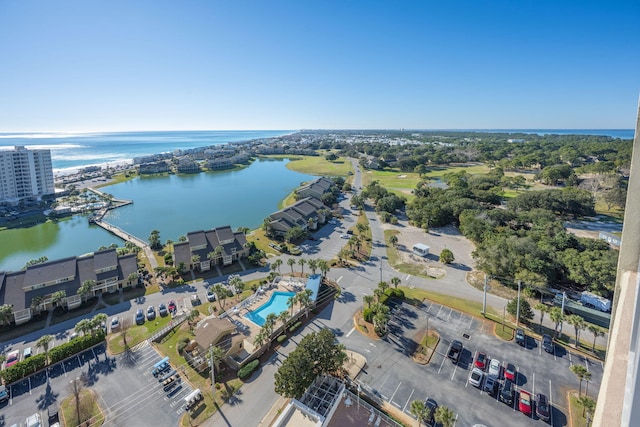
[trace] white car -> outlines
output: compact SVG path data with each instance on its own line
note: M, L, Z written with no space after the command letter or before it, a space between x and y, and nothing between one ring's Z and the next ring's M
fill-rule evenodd
M496 359L492 359L489 366L488 372L488 376L490 376L496 378L500 378L501 368L501 363L500 361Z
M469 379L469 383L474 386L479 388L481 385L483 378L484 374L483 371L478 368L474 368L471 373Z
M340 238L345 239L349 239L350 237L350 236L346 234L342 234L341 236L340 234Z
M113 317L111 320L111 331L113 332L119 329L120 324L119 321L118 317Z

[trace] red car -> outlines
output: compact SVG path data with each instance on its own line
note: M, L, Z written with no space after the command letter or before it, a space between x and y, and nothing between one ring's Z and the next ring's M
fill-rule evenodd
M513 382L515 382L516 369L514 365L510 363L507 363L504 370L504 376L505 378L510 380Z
M486 366L487 357L485 353L481 352L478 352L474 363L476 367L484 371Z
M519 395L519 409L522 413L530 416L532 412L532 408L531 395L528 391L520 390Z
M176 313L174 312L178 309L177 308L175 301L171 300L168 304L168 309L170 313Z

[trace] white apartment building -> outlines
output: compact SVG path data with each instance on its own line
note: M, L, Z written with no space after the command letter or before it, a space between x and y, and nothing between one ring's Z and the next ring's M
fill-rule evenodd
M33 150L27 149L23 146L15 146L13 150L0 150L0 202L17 203L22 199L30 197L39 197L55 193L54 181L51 158L51 150L37 149Z

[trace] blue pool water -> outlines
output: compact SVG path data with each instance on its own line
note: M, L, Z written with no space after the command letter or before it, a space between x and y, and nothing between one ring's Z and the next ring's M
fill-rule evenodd
M289 298L296 294L293 292L285 292L277 291L273 292L269 300L255 310L246 314L244 317L261 327L264 325L267 316L272 313L278 315L283 311L288 310L287 302Z

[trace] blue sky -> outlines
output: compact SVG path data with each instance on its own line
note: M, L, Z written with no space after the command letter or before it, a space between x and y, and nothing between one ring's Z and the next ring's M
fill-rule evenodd
M0 131L68 131L274 129L322 128L327 129L389 128L428 129L563 128L635 128L640 90L640 1L563 0L448 1L161 1L157 0L59 1L0 0Z

